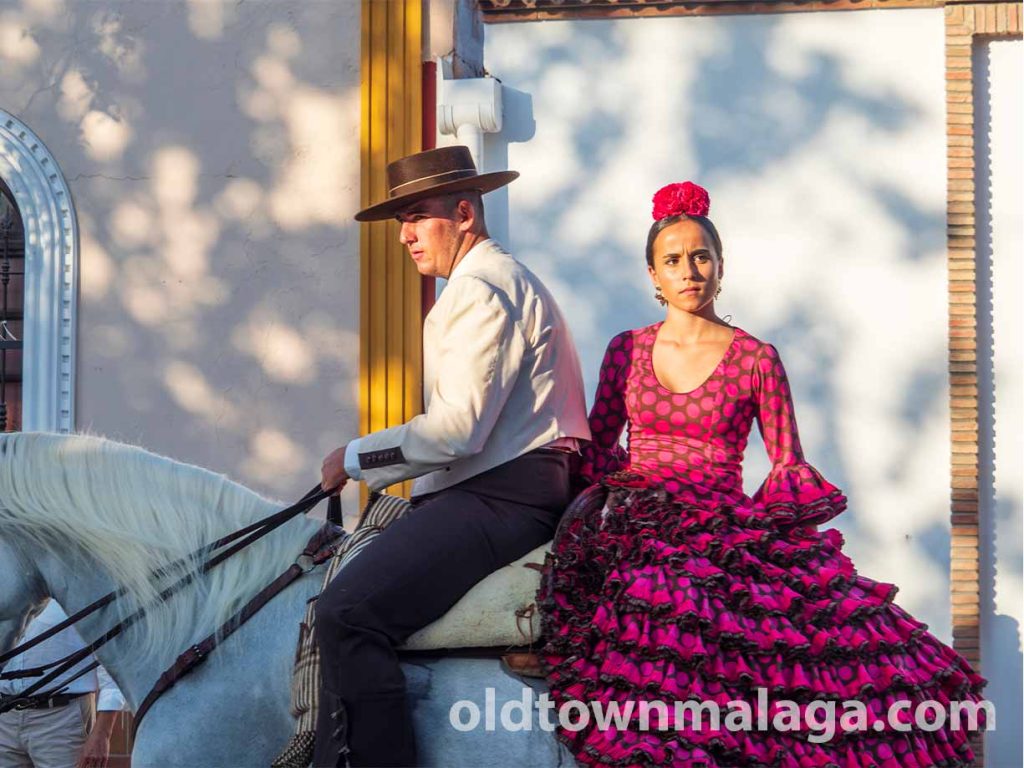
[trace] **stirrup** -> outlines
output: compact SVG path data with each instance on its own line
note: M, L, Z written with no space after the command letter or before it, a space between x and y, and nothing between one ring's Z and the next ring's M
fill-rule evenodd
M509 673L525 677L544 678L545 674L542 667L538 656L534 653L509 653L501 656L500 661L501 667Z

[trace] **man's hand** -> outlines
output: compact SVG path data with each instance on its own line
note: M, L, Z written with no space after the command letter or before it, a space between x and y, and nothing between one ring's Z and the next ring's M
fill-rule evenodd
M89 733L83 746L82 752L75 768L106 768L109 758L111 736L117 713L116 711L100 711L97 715L93 729Z
M327 491L333 490L340 491L348 481L349 477L345 470L344 461L347 444L332 452L324 459L322 467L322 490Z

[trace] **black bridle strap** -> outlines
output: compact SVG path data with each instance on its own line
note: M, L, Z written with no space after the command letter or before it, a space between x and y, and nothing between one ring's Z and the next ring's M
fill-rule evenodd
M253 531L256 524L247 527L249 535L208 560L197 572L188 573L157 596L157 602L164 602L179 591L193 582L198 575L204 574L222 562L274 530L292 518L310 509L328 496L330 492L321 491L319 484L299 502L261 521L262 528ZM148 610L144 605L80 650L65 657L57 662L59 666L28 687L11 700L0 704L0 713L8 711L20 700L31 696L66 673L101 647L143 618Z
M133 726L133 737L145 715L156 701L179 680L207 659L210 653L282 591L309 570L334 556L340 536L329 529L338 530L331 525L327 525L312 537L295 563L259 592L235 614L211 634L182 653L169 668L165 670L134 713ZM304 558L309 558L309 569L304 568L299 562Z
M87 675L99 666L99 662L94 659L90 663L70 677L62 681L59 688L49 691L40 695L56 696L67 691L69 686L81 677ZM8 680L13 680L20 677L37 677L43 673L38 672L34 675L16 674L12 673ZM3 707L3 702L4 696L0 696L0 713L7 712ZM14 699L22 697L23 694L15 693L10 695ZM57 659L56 665L64 661L68 656ZM39 667L44 671L50 668L47 667Z
M264 518L199 548L190 554L152 572L148 577L150 581L157 581L176 569L186 566L191 562L216 550L236 539L273 522L281 516L292 517L309 508L297 509L315 495L322 492L319 484L306 493L298 502L287 508ZM66 619L29 640L0 655L0 665L19 655L72 626L88 616L113 602L127 593L127 589L122 587L103 596ZM37 676L47 669L67 660L70 655L42 666L10 673L0 673L0 679L13 679Z
M10 651L0 656L0 665L32 648L71 626L92 613L106 606L125 593L124 589L112 592L37 636L17 646ZM69 657L64 658L39 667L12 672L0 672L0 680L13 679L36 676L50 667L63 661Z

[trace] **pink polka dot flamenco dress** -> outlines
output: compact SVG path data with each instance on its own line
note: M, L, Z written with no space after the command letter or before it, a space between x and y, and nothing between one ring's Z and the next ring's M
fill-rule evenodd
M978 701L985 682L961 656L929 633L926 626L892 602L897 587L860 576L841 548L844 539L836 529L816 529L845 510L846 497L803 460L786 373L776 349L738 328L721 362L705 383L689 393L674 393L662 387L652 369L652 350L660 323L613 337L604 356L597 395L589 419L594 438L584 454L583 478L608 490L604 511L567 519L558 536L539 591L545 641L540 657L556 706L575 700L594 705L659 700L667 703L668 728L654 708L644 730L635 704L629 723L600 727L593 716L582 729L557 727L557 734L582 765L643 766L903 767L968 765L973 758L967 729L897 730L889 726L886 712L898 701ZM769 703L782 698L797 703L802 714L814 699L834 701L837 724L846 700L862 701L871 719L887 721L883 728L840 729L827 741L809 741L810 730L777 730L770 727L777 709L767 708L769 728L757 729L757 688L765 688ZM742 492L741 461L755 418L774 467L752 499ZM719 729L706 717L698 730L686 717L675 721L674 701L715 701L722 709ZM753 731L726 728L728 701L748 701L755 715ZM628 455L617 443L628 424ZM578 711L569 710L572 724L579 726Z

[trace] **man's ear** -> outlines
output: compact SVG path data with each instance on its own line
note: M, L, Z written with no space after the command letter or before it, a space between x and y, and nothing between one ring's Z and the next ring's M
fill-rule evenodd
M475 221L476 215L475 208L469 200L463 199L458 201L456 209L457 222L460 228L469 229Z

